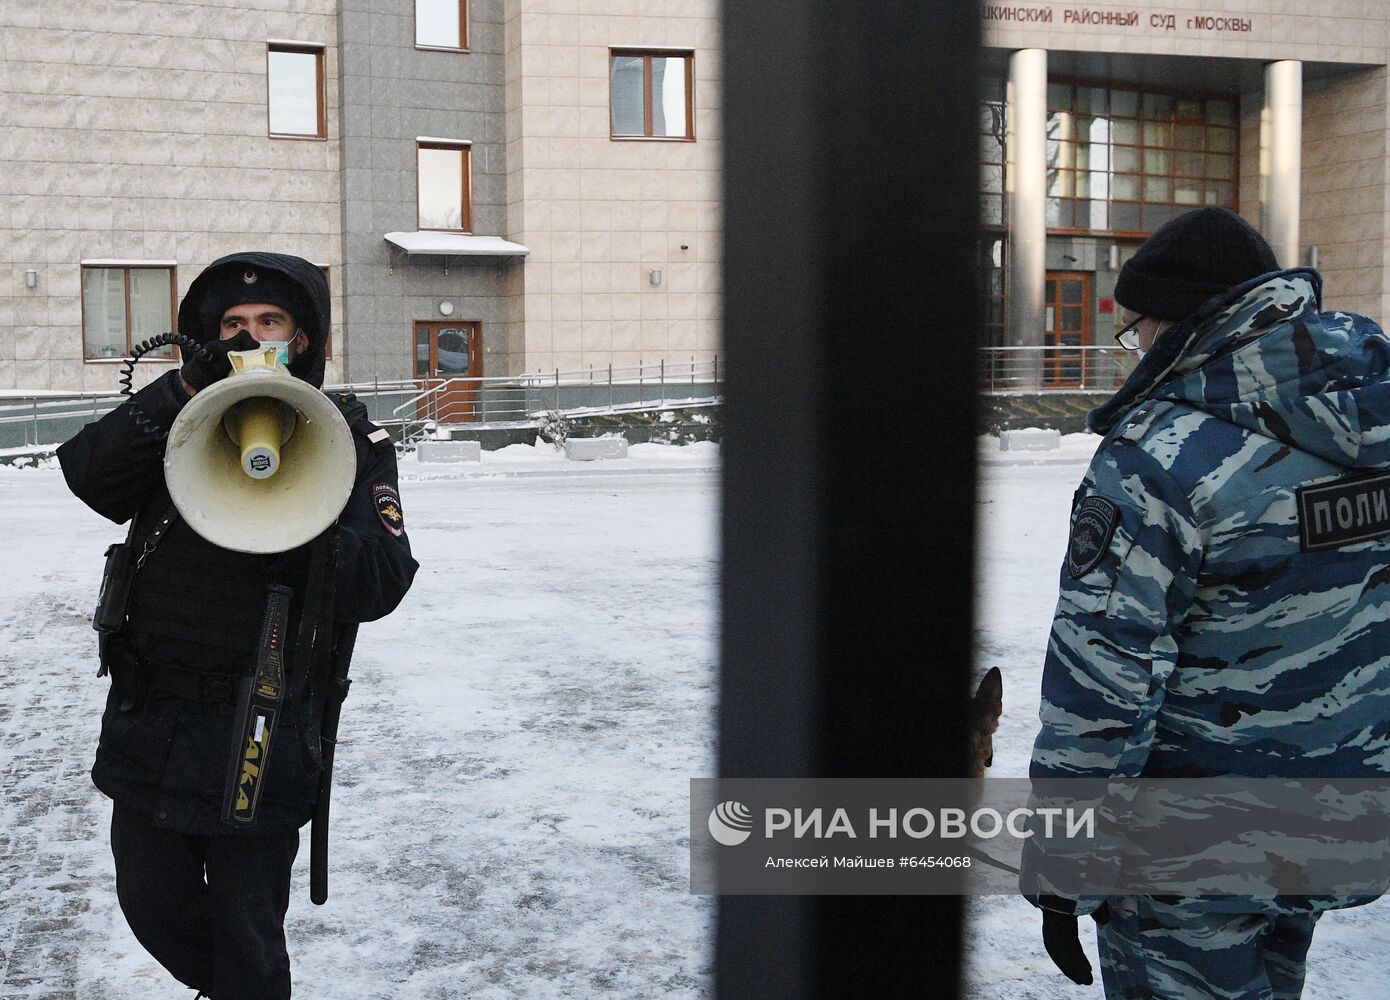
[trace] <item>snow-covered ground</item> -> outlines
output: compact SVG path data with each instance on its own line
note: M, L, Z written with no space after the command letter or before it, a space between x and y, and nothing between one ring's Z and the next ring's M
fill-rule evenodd
M422 569L398 613L361 629L338 759L329 904L316 908L307 899L307 838L301 847L287 928L298 995L346 1000L485 1000L609 997L704 997L710 980L712 900L687 894L688 780L713 773L716 633L717 450L709 445L614 463L566 463L547 448L502 461L490 476L405 463L402 490L408 531ZM123 534L70 497L57 470L0 470L0 504L10 512L0 614L0 998L131 1000L185 995L135 942L117 909L106 837L110 805L87 780L106 682L96 679L91 613L104 546ZM507 476L506 464L545 474ZM632 472L643 464L686 472Z
M710 997L712 902L687 894L687 779L713 774L717 609L717 447L635 446L626 462L571 464L548 448L513 447L473 465L402 464L402 490L409 533L423 570L398 613L361 631L339 753L330 904L318 909L307 900L307 843L301 848L288 925L298 995L351 1000L540 1000L604 996L634 1000ZM0 623L0 1000L128 1000L183 995L131 937L115 904L106 834L110 806L86 779L105 687L94 674L94 637L87 623L105 544L122 534L69 496L56 469L0 469L0 501L10 513ZM1096 439L1076 434L1057 451L1006 455L982 441L979 667L1002 666L1007 692L992 774L1023 775L1034 730L1041 663L1072 492ZM1035 910L1014 897L972 900L968 966L973 1000L1101 996L1063 980L1043 954ZM1390 994L1390 902L1324 917L1310 956L1308 1000L1369 1000Z

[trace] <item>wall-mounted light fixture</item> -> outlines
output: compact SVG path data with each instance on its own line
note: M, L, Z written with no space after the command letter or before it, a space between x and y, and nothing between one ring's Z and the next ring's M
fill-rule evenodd
M447 317L451 316L455 312L455 307L453 303L449 301L443 301L439 303L438 310L441 315Z
M652 268L649 272L649 281L652 286L660 286L662 282L662 269L658 268Z
M39 275L37 270L29 269L24 272L25 287L31 289L37 288L38 284Z

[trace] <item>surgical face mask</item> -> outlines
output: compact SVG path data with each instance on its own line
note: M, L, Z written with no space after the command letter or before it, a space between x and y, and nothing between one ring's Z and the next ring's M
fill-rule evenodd
M263 341L259 345L260 348L265 349L272 348L276 349L276 363L287 367L290 362L290 342Z
M1176 325L1174 321L1166 320L1160 323L1156 329L1153 339L1150 345L1150 351L1155 344L1156 345L1164 334L1171 328ZM1142 348L1137 350L1140 361L1142 361L1148 352Z

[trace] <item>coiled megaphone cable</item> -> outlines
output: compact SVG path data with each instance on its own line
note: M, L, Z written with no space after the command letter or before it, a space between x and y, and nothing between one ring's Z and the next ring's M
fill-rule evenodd
M119 379L122 395L132 400L131 405L133 419L141 429L159 438L167 437L168 430L159 428L133 401L133 366L145 355L163 346L176 345L185 350L194 352L204 361L211 361L211 353L201 344L189 336L176 332L166 332L147 339L133 348L130 357L125 359Z

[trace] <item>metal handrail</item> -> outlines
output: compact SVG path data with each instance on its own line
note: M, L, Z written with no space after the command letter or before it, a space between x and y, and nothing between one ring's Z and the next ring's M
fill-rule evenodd
M92 422L120 405L125 399L120 393L105 391L86 391L56 392L47 390L29 393L6 390L0 393L0 430L23 425L23 435L16 433L11 441L8 435L0 435L0 447L43 447L56 444L73 432L73 421ZM364 383L343 383L324 387L324 391L332 393L352 392L365 401L380 395L395 395L407 390L416 391L419 387L415 380L377 380ZM66 427L54 427L55 423L67 423Z
M649 372L656 371L658 375L655 385L664 386L669 380L667 374L674 376L677 370L684 369L692 382L698 373L707 369L711 381L718 381L718 358L708 361L695 361L668 365L665 361L652 364L616 367L610 365L604 369L592 368L531 372L507 376L457 376L441 380L394 408L393 412L398 413L425 398L451 387L456 389L463 386L482 388L489 385L530 389L603 385L646 385ZM420 379L409 384L417 385L430 379ZM625 372L637 373L631 376L620 376Z
M681 402L706 403L719 399L719 360L717 356L709 360L673 363L662 360L651 364L530 372L509 376L474 377L460 376L435 381L392 409L392 421L405 429L400 444L405 451L443 424L466 423L473 427L532 426L549 411L567 415L622 412L670 406L674 386L688 384L692 391ZM566 406L562 403L563 390L587 390L600 395L606 390L607 405L600 400L588 405ZM618 389L637 386L637 402L618 401ZM657 388L658 400L646 399L648 385ZM695 389L701 381L711 388L702 393ZM448 405L451 393L458 397L452 408ZM553 391L553 403L542 397Z
M326 387L327 392L352 392L367 402L377 397L393 397L391 409L373 418L379 423L401 427L406 440L418 439L450 414L438 404L450 391L474 393L478 419L469 422L494 426L533 424L539 414L551 408L568 414L621 412L719 400L724 372L717 356L709 360L675 363L664 361L640 365L527 372L515 375L443 379L422 387L419 379L399 379L344 383ZM992 346L981 350L981 390L990 395L1091 393L1115 391L1138 360L1135 354L1111 345ZM23 425L23 445L45 446L70 433L73 420L93 421L123 401L115 392L89 391L0 393L0 430ZM564 389L587 389L596 397L589 405L562 407ZM638 387L637 400L621 399L620 390ZM0 436L0 447L18 443L18 432L8 441ZM554 394L553 400L533 399L530 394ZM688 396L678 393L681 385L693 387ZM647 399L648 390L655 390L655 398Z
M1081 345L1050 344L1044 345L987 347L981 351L980 384L982 392L999 395L1016 394L1052 394L1113 392L1122 384L1138 360L1137 354L1115 345Z

